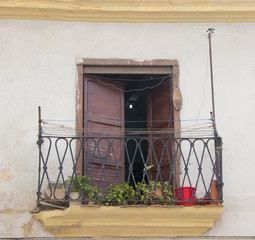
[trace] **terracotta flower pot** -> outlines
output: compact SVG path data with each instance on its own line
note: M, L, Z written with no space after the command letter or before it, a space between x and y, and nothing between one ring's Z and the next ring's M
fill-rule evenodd
M80 206L81 204L80 199L79 201L80 197L80 193L78 192L70 192L70 198L73 199L69 201L69 205L72 206Z
M216 180L212 180L211 185L210 199L213 200L218 199L218 189L216 184ZM218 205L218 201L213 201L209 203L211 204L209 205Z
M163 196L162 188L158 187L155 189L155 195L158 196Z

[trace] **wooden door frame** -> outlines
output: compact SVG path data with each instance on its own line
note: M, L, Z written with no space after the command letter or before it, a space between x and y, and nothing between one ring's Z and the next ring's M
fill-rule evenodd
M89 74L96 73L117 73L115 72L128 74L129 73L138 74L136 73L143 74L153 73L162 74L173 74L173 91L179 87L179 64L177 60L150 60L138 61L130 59L80 59L79 63L77 64L78 78L76 90L76 129L83 129L83 121L84 97L83 88L84 90L83 82L83 78L84 72L91 73ZM174 108L173 112L174 126L174 137L180 137L180 112ZM177 156L176 167L176 172L177 176L180 176L180 158L181 157Z

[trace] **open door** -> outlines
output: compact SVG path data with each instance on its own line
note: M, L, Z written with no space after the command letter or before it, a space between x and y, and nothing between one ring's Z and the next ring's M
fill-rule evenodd
M83 174L89 176L92 180L93 186L98 185L104 192L110 184L124 182L124 157L125 153L123 145L124 139L124 102L123 83L119 81L109 80L105 80L92 76L88 76L84 75L84 127L85 136L84 141Z
M171 139L169 142L169 137L171 138L173 135L173 116L172 93L171 76L160 85L155 88L151 89L148 96L148 132L153 131L149 135L150 142L148 143L149 164L154 166L150 169L149 174L149 178L154 181L162 183L166 181L171 185L173 180L172 177L172 144Z

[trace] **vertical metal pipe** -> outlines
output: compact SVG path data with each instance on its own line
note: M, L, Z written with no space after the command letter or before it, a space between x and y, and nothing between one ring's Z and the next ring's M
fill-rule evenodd
M215 160L216 170L216 175L217 187L219 194L220 195L218 197L221 202L223 199L223 192L222 188L223 184L222 169L222 158L221 147L222 143L221 138L218 137L218 135L216 127L215 107L214 94L214 87L213 74L212 55L212 50L211 37L214 32L215 29L209 27L207 33L208 31L209 47L210 65L211 83L212 103L212 111L211 116L212 114L212 119L213 123L215 140L214 139L215 147L215 154L216 162Z
M215 29L211 28L209 28L207 32L208 32L209 46L210 65L211 84L212 100L212 111L214 127L216 130L215 117L215 106L214 95L214 91L213 74L212 57L212 51L211 40L211 36Z

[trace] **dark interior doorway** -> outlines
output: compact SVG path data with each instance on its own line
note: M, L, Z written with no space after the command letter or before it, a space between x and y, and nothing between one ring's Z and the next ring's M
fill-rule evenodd
M168 180L170 172L169 161L169 155L171 155L171 145L167 154L162 140L153 142L153 147L149 144L152 139L165 137L169 129L173 127L170 120L173 118L172 97L172 86L171 75L161 74L91 74L89 75L84 75L84 130L91 134L102 134L105 136L111 135L117 137L112 146L105 140L100 139L95 152L95 143L89 142L86 151L90 165L93 169L93 173L101 184L109 185L112 182L119 183L125 181L132 185L143 180L147 181L150 179L158 181L158 169L161 169L162 180ZM144 170L145 164L150 165L155 165L150 170L146 179L144 179ZM103 160L104 166L104 173L102 181L102 164L100 160L110 146L109 153ZM86 174L87 166L85 161L83 174ZM138 144L137 140L142 138L146 139ZM122 140L125 136L126 145ZM123 146L125 146L125 152L123 155ZM127 138L133 140L127 142ZM153 148L153 154L150 150ZM131 171L132 177L129 176ZM139 149L136 148L139 144Z
M126 75L127 79L132 79L133 81L126 80L124 86L125 94L124 92L125 112L125 132L127 137L131 137L135 139L127 142L127 150L128 154L125 155L125 181L129 182L131 185L135 185L135 183L150 180L144 176L144 169L145 163L148 165L153 164L154 166L148 174L150 179L156 179L157 172L156 171L157 165L154 161L159 161L163 147L161 143L155 142L154 147L157 159L149 153L149 144L148 139L153 139L153 135L151 132L154 128L163 129L161 130L172 128L172 122L167 122L173 118L172 113L171 91L172 87L171 80L167 75L143 74L145 75L138 74L140 75ZM168 158L165 151L160 166L162 170L162 176L164 180L167 180L170 173L170 169L165 167L170 162L163 160ZM133 178L130 177L129 172L130 164L132 164ZM165 137L165 135L158 135L154 135L154 136L161 137ZM137 149L137 143L139 140L139 149ZM147 139L146 141L140 139Z
M125 181L129 181L131 185L135 185L135 182L142 182L143 173L144 165L144 161L146 161L148 153L147 150L148 146L146 141L141 141L140 147L141 148L137 149L137 141L140 141L139 137L147 137L148 135L146 134L148 125L147 124L147 118L148 110L147 112L148 100L148 90L146 89L142 91L131 91L135 89L140 89L144 88L144 82L141 86L141 84L138 80L145 79L146 76L142 75L143 76L131 76L138 81L127 82L125 84L125 119L125 128L126 136L131 138L127 143L127 148L128 154L125 155ZM129 170L130 164L132 164L133 172L133 178L129 176ZM148 87L148 82L146 82L146 83ZM130 177L130 179L127 178Z

